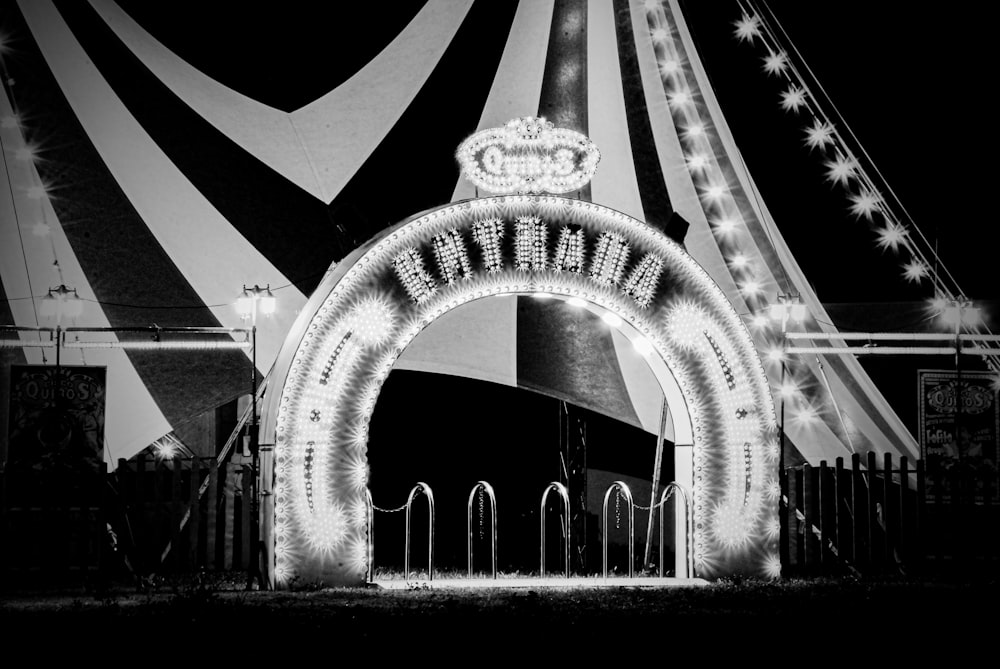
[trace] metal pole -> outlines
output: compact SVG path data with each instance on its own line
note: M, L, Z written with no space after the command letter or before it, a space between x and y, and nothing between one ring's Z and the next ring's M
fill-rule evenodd
M653 528L657 511L656 500L656 493L659 487L662 464L663 444L668 413L666 398L665 395L662 400L658 436L655 455L650 498L650 509L648 518L646 539L643 566L644 570L651 566Z
M956 401L954 427L955 431L955 442L957 458L957 464L961 469L962 461L962 450L960 426L963 400L960 357L961 351L961 334L960 330L961 326L963 306L959 306L959 314L955 324L954 344L955 348L956 388Z
M496 503L495 494L490 484L484 481L479 481L473 488L468 499L467 514L467 557L468 577L473 578L473 543L472 522L473 502L477 491L483 491L490 498L491 514L491 554L492 578L497 579L497 538L496 515Z
M259 538L260 534L259 503L258 495L259 487L259 452L258 445L256 396L257 385L256 348L257 286L252 297L251 317L252 321L251 336L251 360L252 364L250 401L251 405L251 423L249 429L249 445L252 460L250 545L250 552L247 579L247 590L253 589L253 584L255 580L259 587L263 585L261 579Z
M602 515L603 529L603 577L607 579L608 528L607 515L608 503L611 492L617 488L616 494L623 495L628 506L628 515L627 519L628 529L628 566L627 573L629 578L634 577L634 509L633 500L630 490L626 484L620 480L613 482L604 495Z
M405 536L404 571L404 578L408 580L410 571L410 543L411 509L413 501L417 492L422 490L428 501L429 523L428 546L428 580L433 580L434 570L434 545L435 511L433 494L429 486L423 482L418 482L410 492L405 507L406 513Z
M543 492L540 505L540 577L545 575L546 552L545 548L546 540L546 501L550 491L556 490L563 503L565 513L563 525L565 561L565 577L570 578L570 501L567 488L561 482L551 482Z

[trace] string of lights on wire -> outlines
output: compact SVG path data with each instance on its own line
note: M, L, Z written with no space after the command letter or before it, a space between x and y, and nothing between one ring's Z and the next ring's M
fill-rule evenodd
M929 302L933 314L944 317L947 306L966 302L965 294L931 242L927 239L858 139L773 13L764 4L750 0L737 0L743 14L734 23L734 37L741 42L766 49L762 69L767 75L782 77L788 86L781 96L781 109L806 119L804 144L812 151L817 149L823 157L828 181L844 189L851 214L874 225L878 223L876 243L880 249L891 251L901 257L902 276L909 282L932 284L934 298ZM977 317L962 320L962 327L968 331L990 333L989 328ZM1000 362L993 356L983 356L986 363L995 371L1000 371Z

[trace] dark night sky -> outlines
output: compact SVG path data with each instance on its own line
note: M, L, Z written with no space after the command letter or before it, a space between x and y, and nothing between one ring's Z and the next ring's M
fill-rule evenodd
M997 149L996 135L983 126L989 119L985 85L992 79L986 72L995 60L986 37L996 11L965 3L958 11L928 12L911 3L849 1L834 3L771 2L771 8L846 121L924 235L937 244L940 255L969 297L986 299L998 297L993 271L995 245L988 214L981 202L993 170L981 166ZM801 143L803 123L778 107L781 85L760 70L762 51L732 39L732 27L719 20L718 3L686 2L687 11L728 120L778 224L808 271L812 256L827 270L811 276L823 302L894 301L929 297L926 288L917 290L902 279L890 253L872 252L874 236L846 210L846 199L823 180L821 160Z
M989 66L994 62L987 33L997 9L969 3L933 13L908 2L847 0L833 4L784 1L767 3L895 193L971 298L996 299L989 212L981 203L991 169L980 167L997 146L995 135L982 129L989 116L986 102ZM823 302L844 303L922 300L931 297L928 287L917 287L902 279L899 263L875 248L874 235L848 212L846 198L825 182L821 158L802 144L802 122L778 107L783 85L760 70L762 48L739 44L732 36L732 20L740 16L737 2L684 1L682 5L734 134L774 216L804 265L817 264L813 280ZM282 12L265 11L241 3L215 2L210 11L197 2L150 3L120 0L120 4L167 45L217 79L277 107L293 109L341 82L376 54L408 21L423 2L396 2L388 12L378 3L337 3L335 9L305 2L282 3Z

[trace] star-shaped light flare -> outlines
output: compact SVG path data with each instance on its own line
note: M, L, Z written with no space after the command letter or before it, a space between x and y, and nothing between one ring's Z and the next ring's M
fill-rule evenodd
M827 172L827 179L833 183L847 187L849 180L856 177L857 162L851 158L838 154L834 160L826 162Z
M781 95L782 101L781 106L786 111L797 112L806 104L806 96L805 92L802 88L792 85Z
M878 231L878 245L883 251L890 249L896 252L900 245L906 242L907 232L903 226L897 223L890 222Z
M755 38L760 37L760 21L759 17L755 15L751 16L745 13L740 19L734 22L736 29L734 32L735 36L742 42L745 41L752 43Z
M788 60L785 51L771 52L767 57L763 58L764 62L764 71L769 74L774 75L779 75L783 73L788 66Z
M904 265L904 276L909 281L918 283L928 275L928 269L926 264L919 260L914 260Z
M812 149L819 148L824 150L826 146L835 143L835 130L831 124L820 119L816 119L813 126L806 130L806 138L805 143Z
M849 197L852 203L850 209L851 213L859 218L863 217L870 221L874 212L878 211L881 199L875 192L863 188L862 191Z

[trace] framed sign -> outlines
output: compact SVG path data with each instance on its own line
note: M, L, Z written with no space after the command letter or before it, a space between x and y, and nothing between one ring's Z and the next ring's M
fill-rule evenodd
M944 492L937 489L944 480L955 474L986 480L995 475L998 458L998 436L1000 432L1000 407L998 401L997 375L991 372L944 370L918 370L919 441L927 475L927 497L932 500Z
M7 472L13 474L19 471L97 471L103 464L103 449L106 391L106 368L102 366L61 366L57 368L50 365L12 365L10 379L9 440Z

